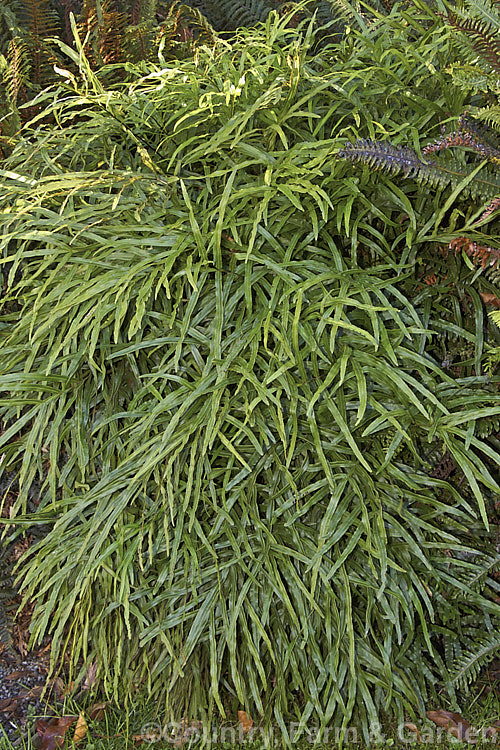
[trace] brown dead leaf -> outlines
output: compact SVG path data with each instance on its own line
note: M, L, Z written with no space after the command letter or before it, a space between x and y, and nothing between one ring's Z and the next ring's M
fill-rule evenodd
M491 293L480 293L480 295L485 305L491 305L497 308L500 308L500 298L499 298L495 295Z
M107 709L109 705L109 701L105 702L101 702L93 704L90 708L88 712L90 720L95 721L99 721L103 718L104 714Z
M0 701L0 712L5 713L10 713L14 711L18 708L19 702L19 696L16 696L12 698L7 698Z
M240 725L242 729L243 734L247 734L253 726L253 720L249 717L245 711L239 709L238 714L238 720Z
M410 731L415 733L417 742L421 742L421 736L418 728L414 723L410 722L405 722L404 727Z
M79 714L73 737L73 742L76 746L86 735L88 730L88 727L83 713Z
M65 735L68 728L79 718L76 716L63 716L46 719L38 719L36 723L36 729L40 742L37 743L41 750L55 750L63 746Z
M426 714L427 718L435 724L448 730L451 735L460 740L464 740L469 741L470 732L471 728L469 723L458 713L440 709L436 711L427 711Z
M5 676L3 679L7 681L11 681L15 680L17 681L25 677L29 674L28 670L17 670Z

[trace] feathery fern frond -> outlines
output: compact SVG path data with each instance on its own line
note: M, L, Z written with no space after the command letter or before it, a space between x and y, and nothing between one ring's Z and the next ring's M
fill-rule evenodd
M146 21L136 25L126 27L124 34L124 42L122 50L116 50L125 54L127 59L132 62L137 62L141 60L145 60L152 59L155 48L155 28L151 23Z
M487 144L493 148L500 150L500 139L498 133L491 129L491 127L486 123L477 118L477 112L472 118L467 109L461 116L458 121L458 125L457 129L462 132L470 133L471 135Z
M500 419L498 415L493 417L489 416L481 419L477 422L476 432L477 436L483 439L488 437L500 431Z
M359 3L350 3L345 0L319 0L310 6L310 11L315 14L316 21L318 26L325 26L337 21L341 18L351 21L360 13Z
M447 15L447 19L451 26L466 36L469 43L472 47L489 65L494 71L500 71L500 41L498 38L498 26L496 29L483 19L466 18L462 18L455 12L450 10Z
M382 142L365 139L360 139L353 144L348 142L338 153L338 157L348 160L354 163L360 163L377 170L381 170L393 174L402 174L406 177L414 177L418 182L436 187L445 187L450 186L453 190L464 180L471 175L476 167L472 165L463 165L453 160L440 162L436 160L426 162L421 160L413 149L408 147L394 146L387 142ZM464 191L473 196L484 200L496 197L500 191L500 175L483 169L464 187Z
M19 20L26 32L32 39L41 40L57 35L60 29L58 16L51 4L49 0L18 0L17 10L16 14Z
M388 142L373 141L368 139L359 139L354 144L348 143L338 152L338 156L353 162L364 164L375 169L380 169L393 174L398 174L402 172L408 177L419 176L423 179L427 176L431 177L431 173L434 162L422 162L412 149L399 146L394 146Z
M166 42L171 45L177 42L182 43L188 42L196 44L205 44L209 45L213 44L216 38L217 34L215 30L211 25L206 17L196 8L186 4L172 4L165 18L157 29L156 38L156 42L161 44L162 51L166 45Z
M21 29L16 15L13 9L8 2L0 4L0 52L5 54L9 43L11 39L21 34Z
M84 49L91 63L99 65L118 62L127 58L124 48L126 31L128 23L126 14L113 10L110 0L106 0L95 2L91 0L85 0L79 22L77 26L80 38L85 39L89 37Z
M486 123L490 126L500 131L500 105L497 104L484 108L477 110L476 116L479 120Z
M17 37L10 41L7 53L7 67L4 73L3 78L6 85L7 95L11 104L16 105L29 83L29 78L31 67L29 57L29 52L26 44L21 38Z
M454 84L461 89L466 91L481 92L485 93L496 90L498 83L498 75L490 71L486 71L484 67L476 63L453 63L448 69L452 76Z
M450 674L451 682L456 685L459 689L467 690L468 686L478 678L481 670L500 652L500 633L494 632L487 634L478 631L470 634L468 643L461 650L461 655ZM465 639L462 633L461 638Z
M243 26L254 26L261 21L265 21L271 10L277 6L269 0L189 0L186 4L200 11L207 19L212 27L217 31L231 31Z
M156 18L157 0L134 0L131 5L130 14L130 19L131 25L136 26L146 23L156 25Z
M464 568L458 576L465 585L472 590L477 591L483 591L486 585L493 585L495 589L500 587L497 582L493 581L492 576L500 570L500 555L483 554L482 556L474 555L473 563L470 568ZM495 418L487 417L481 421L481 428L484 432L486 428L485 421L489 420L493 427L498 423L498 414ZM480 561L480 566L476 565Z
M61 32L59 18L49 0L19 0L19 9L16 13L22 27L22 38L26 43L31 62L31 82L37 84L47 83L53 76L52 64L57 61L54 53L46 41L48 38L58 36Z
M0 643L9 651L12 647L12 621L8 611L6 602L16 596L16 591L14 585L13 566L11 558L11 545L3 541L0 541Z

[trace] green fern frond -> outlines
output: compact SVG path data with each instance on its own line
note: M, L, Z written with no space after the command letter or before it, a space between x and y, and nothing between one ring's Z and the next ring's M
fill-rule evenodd
M465 567L457 576L470 589L476 591L482 591L488 583L494 583L496 588L499 585L490 580L494 573L500 570L500 555L491 555L485 554L481 556L475 555L473 563L469 567ZM480 419L478 423L478 433L489 434L494 430L499 421L498 416Z
M8 612L7 601L12 599L16 596L17 592L14 585L13 566L11 556L11 545L4 542L0 542L0 643L9 651L12 647L12 621Z
M346 0L312 0L305 7L301 7L299 13L300 18L309 17L314 19L314 27L316 28L315 43L314 48L324 47L326 44L338 42L345 31L346 25L359 20L366 22L366 20L358 2L349 2Z
M497 415L492 417L488 417L478 420L476 428L476 432L477 436L483 439L488 437L493 434L500 432L500 419Z
M351 3L346 0L321 0L311 4L308 8L315 14L317 25L322 26L337 21L340 17L350 21L354 20L361 11L360 4L356 2Z
M201 12L195 8L182 4L179 7L179 13L182 24L187 24L188 28L193 32L193 37L197 42L210 45L213 44L217 36L216 31Z
M29 36L34 40L42 40L57 35L60 30L59 19L57 14L49 0L18 0L18 9L16 14L28 37Z
M19 0L16 12L21 28L20 36L25 43L28 51L31 65L30 78L30 83L38 85L47 84L54 77L53 64L57 63L57 59L47 40L62 34L59 17L49 0Z
M454 84L461 89L467 91L473 91L474 93L495 91L498 85L498 76L486 70L482 66L475 64L461 64L455 63L449 66L448 70L452 76Z
M500 633L494 633L484 634L478 631L470 638L469 645L463 648L461 656L457 661L451 670L451 681L460 689L466 691L471 683L473 683L479 676L481 669L485 667L500 651Z
M475 19L476 20L493 27L493 29L500 27L500 15L498 3L496 0L467 0L465 10L457 10L457 4L455 3L454 9L462 16L466 15Z
M489 107L481 109L476 113L476 117L480 120L486 123L500 132L500 105L494 105Z
M394 174L402 174L406 177L413 177L420 183L429 185L433 187L450 187L454 189L473 174L478 165L461 164L454 160L444 161L422 161L412 148L399 146L392 146L390 143L361 139L353 143L349 143L338 152L338 157L379 170ZM493 173L484 168L464 185L464 192L475 198L490 200L498 195L500 191L500 174Z
M12 38L20 36L22 32L18 19L14 11L8 1L4 3L0 4L0 53L6 54L8 45Z
M11 633L12 627L12 623L10 618L5 608L0 601L0 643L9 651L12 647L12 637Z
M476 139L484 141L489 146L495 149L500 149L500 140L497 133L493 130L484 122L477 118L477 114L474 114L474 118L470 116L468 110L459 118L458 129L463 132L466 132L474 136Z
M125 31L125 37L123 47L123 51L128 61L135 62L142 60L152 59L155 49L155 36L156 28L149 22L144 22L134 26L128 26Z
M170 43L177 42L190 42L209 45L213 44L217 36L217 32L203 13L197 8L190 5L181 3L172 5L165 19L162 23L157 32L157 42L162 42L162 50L168 41Z
M196 9L205 16L212 27L217 31L231 31L243 26L254 26L261 21L265 21L271 10L276 8L276 4L269 0L188 0L187 4Z
M488 313L490 319L499 327L500 327L500 310L493 310ZM500 348L498 348L499 354L500 352Z

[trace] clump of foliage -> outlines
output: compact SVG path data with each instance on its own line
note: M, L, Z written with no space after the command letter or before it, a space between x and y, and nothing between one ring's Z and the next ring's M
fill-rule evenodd
M498 72L500 68L500 49L497 38L500 28L499 8L490 0L467 0L454 4L440 3L427 5L430 16L441 17L446 27L451 30L459 52L459 60L452 61L447 68L455 85L466 94L467 106L458 118L450 117L451 125L443 124L441 133L437 138L429 136L412 148L408 143L396 144L384 139L360 139L346 144L338 155L354 164L417 180L422 186L439 191L447 185L453 190L441 209L440 218L452 210L450 225L453 233L443 236L445 246L430 246L424 254L425 282L436 289L427 289L421 297L434 306L440 305L445 319L452 324L457 319L456 303L443 307L443 295L450 303L449 288L460 284L462 299L469 298L461 308L460 317L470 314L472 305L476 320L482 321L482 301L495 308L500 307L500 299L498 290L500 250L496 228L496 213L500 205L500 139L498 131ZM498 358L498 336L489 335L489 369L495 369ZM451 258L459 253L469 257L470 274L465 273ZM469 294L470 279L476 280L480 274L484 278L480 297ZM444 361L450 363L458 354L448 351L444 353ZM489 314L494 321L500 322L499 312L495 310ZM476 348L475 372L481 370ZM463 201L464 196L470 196L473 201ZM490 432L496 431L492 420Z
M311 27L290 30L287 17L270 16L262 27L200 51L195 59L127 67L128 81L105 85L106 71L93 72L82 49L63 48L80 71L38 100L48 108L21 133L1 173L0 222L5 291L0 310L1 471L17 470L20 490L10 523L45 523L50 530L21 560L20 581L26 600L33 599L32 641L51 634L54 664L66 651L73 664L93 662L105 690L124 698L144 683L174 720L184 716L210 720L236 702L265 726L276 720L288 741L286 719L341 727L357 721L366 731L382 715L421 711L439 683L454 700L500 644L496 573L500 559L486 549L489 509L498 499L499 440L481 432L482 419L500 414L497 377L481 374L486 327L478 291L470 285L474 316L461 317L458 286L449 291L457 314L452 324L414 291L422 282L414 268L420 252L451 232L443 205L464 206L471 199L443 186L432 200L414 178L397 186L388 174L357 173L338 153L349 142L383 135L402 144L421 133L439 135L442 120L460 115L465 99L444 74L454 49L440 21L415 10L351 28L342 43L311 58ZM457 371L442 365L441 345L448 335L461 342L465 353ZM27 514L28 491L36 479L42 484L37 513Z
M56 67L69 64L61 56L61 43L73 46L75 18L87 60L95 67L113 63L138 62L142 60L157 60L159 49L165 57L180 57L193 53L197 45L213 42L215 32L207 20L196 8L172 1L138 0L132 3L108 0L7 0L0 8L0 94L5 100L5 107L0 107L0 134L4 133L4 140L7 144L10 136L17 131L22 123L34 116L35 112L28 102L43 88L58 79ZM110 75L118 73L116 68Z

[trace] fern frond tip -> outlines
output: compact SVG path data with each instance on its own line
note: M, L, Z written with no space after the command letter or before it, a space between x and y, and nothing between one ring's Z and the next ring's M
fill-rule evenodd
M376 169L381 169L394 174L403 172L406 177L420 176L426 168L432 166L434 162L424 162L419 159L415 151L411 149L393 145L387 142L380 142L367 139L361 139L353 143L348 143L338 153L339 157L355 163L361 163Z

